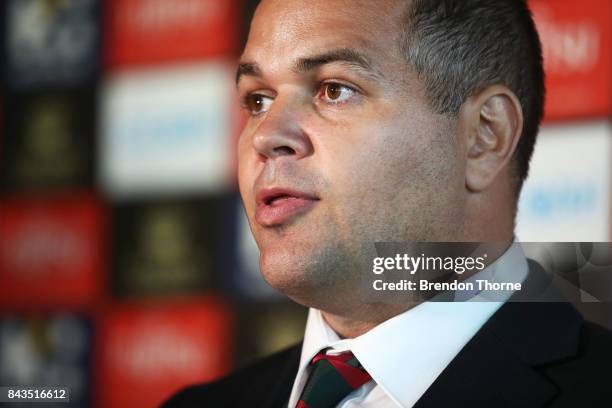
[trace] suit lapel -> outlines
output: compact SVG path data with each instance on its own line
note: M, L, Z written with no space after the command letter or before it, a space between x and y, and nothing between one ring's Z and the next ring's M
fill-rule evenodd
M484 407L541 407L554 398L557 392L554 385L537 371L537 367L576 355L582 319L573 307L566 303L505 303L466 345L415 405L416 408L449 406Z
M287 351L287 355L283 362L283 364L277 372L273 373L265 373L270 377L269 388L264 392L260 392L260 396L264 399L255 405L264 408L270 408L287 407L290 395L299 365L302 344L301 342Z
M480 334L471 341L467 345L436 380L416 404L414 408L454 406L467 407L539 407L554 397L555 391L553 386L537 374L534 370L520 362L509 349L503 347L492 332L488 331Z

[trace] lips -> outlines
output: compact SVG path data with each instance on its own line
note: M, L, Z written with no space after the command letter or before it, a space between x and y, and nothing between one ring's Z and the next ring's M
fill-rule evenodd
M265 227L277 226L286 223L307 212L315 205L319 198L312 194L285 188L269 188L258 191L256 195L256 209L255 218L258 223Z

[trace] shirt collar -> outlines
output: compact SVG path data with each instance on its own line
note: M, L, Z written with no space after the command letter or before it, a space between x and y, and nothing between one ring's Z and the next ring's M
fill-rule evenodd
M307 367L312 358L322 349L331 348L338 352L351 350L375 381L395 403L402 407L412 407L459 352L484 324L513 293L509 292L501 296L480 291L465 302L424 302L409 310L382 323L366 333L353 339L341 339L325 322L319 310L311 308L308 315L299 368L290 399L290 406L295 406L307 379ZM528 266L520 243L513 242L507 251L493 263L469 279L487 279L499 282L523 282L527 275ZM486 301L493 298L497 301Z

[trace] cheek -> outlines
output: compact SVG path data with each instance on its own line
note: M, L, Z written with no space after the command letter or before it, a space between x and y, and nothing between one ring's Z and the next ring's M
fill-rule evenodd
M389 213L395 209L395 199L407 173L413 172L410 168L414 163L409 160L415 150L406 136L397 133L397 129L369 121L366 125L343 128L343 137L328 138L324 148L319 149L321 171L328 179L333 187L327 190L329 201L329 213L332 218L328 224L336 226L339 240L346 243L353 242L358 237L373 236L378 235L383 220L393 215Z
M336 187L334 194L338 207L336 217L347 233L356 234L359 229L380 235L387 229L390 222L399 218L412 219L413 212L432 207L432 202L450 186L449 175L453 173L452 147L444 144L445 136L439 126L426 122L387 119L383 122L369 121L367 126L352 130L350 134L356 138L341 146L336 146L331 155L334 160L327 160Z
M410 134L402 128L388 126L373 126L362 129L362 139L340 150L346 152L340 157L335 158L334 166L342 183L340 188L352 196L354 200L361 199L365 203L387 199L396 195L397 191L407 184L412 176L419 171L419 145L420 141L418 135Z
M241 148L239 144L238 153L238 164L237 173L239 190L248 215L253 205L254 205L253 188L256 176L256 167L253 158L248 153L247 149Z
M253 185L246 181L244 177L241 177L239 172L238 182L240 195L242 200L242 202L248 215L250 216L254 205L254 199L251 193L252 189L247 187L249 185Z

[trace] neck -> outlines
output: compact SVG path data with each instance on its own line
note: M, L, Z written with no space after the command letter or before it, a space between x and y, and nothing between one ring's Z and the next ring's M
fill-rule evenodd
M360 305L356 316L343 315L327 312L321 309L321 313L326 322L341 338L355 338L369 331L383 322L412 308L418 305L418 302L410 305Z

